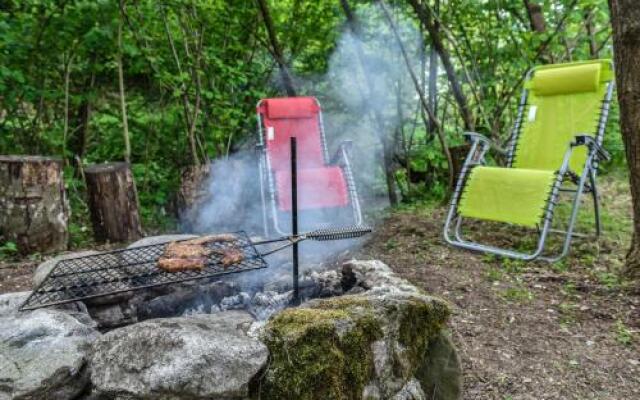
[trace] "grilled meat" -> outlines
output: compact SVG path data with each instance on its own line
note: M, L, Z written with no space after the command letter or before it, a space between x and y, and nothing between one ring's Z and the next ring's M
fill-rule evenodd
M216 235L210 235L185 241L177 242L172 242L167 245L163 254L158 260L158 267L163 270L169 272L176 272L190 270L200 270L204 269L208 262L208 257L214 253L222 255L221 263L225 268L231 265L239 263L244 259L244 255L242 251L233 247L228 249L212 249L206 246L208 243L221 242L232 242L238 239L234 234L218 234Z
M231 249L226 249L220 252L222 255L221 264L226 268L232 265L240 263L244 260L244 254L241 250L234 248L229 248Z
M162 258L158 260L158 267L163 270L167 272L177 272L189 270L202 270L206 265L207 259L203 257L197 257L193 258Z
M201 258L206 257L211 254L211 249L210 249L203 245L195 244L190 244L185 242L181 243L177 242L171 242L165 249L163 256L163 258Z

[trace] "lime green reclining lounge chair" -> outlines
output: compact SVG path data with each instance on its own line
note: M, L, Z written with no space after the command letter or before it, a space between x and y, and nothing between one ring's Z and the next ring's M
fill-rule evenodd
M568 252L572 236L578 236L573 232L582 193L592 193L596 223L596 234L600 234L600 223L596 175L598 162L609 157L602 144L614 86L614 72L611 60L597 60L584 62L539 66L528 73L508 149L506 168L485 166L484 156L491 146L490 140L477 133L469 132L465 134L471 140L471 147L461 171L444 228L446 242L456 246L524 260L540 259L555 261L565 256ZM501 248L468 240L463 237L462 228L465 221L471 219L500 222L537 229L539 236L536 249L529 253ZM559 231L550 228L560 190L574 193L571 212L565 230ZM565 234L564 245L559 255L544 255L545 242L550 231Z

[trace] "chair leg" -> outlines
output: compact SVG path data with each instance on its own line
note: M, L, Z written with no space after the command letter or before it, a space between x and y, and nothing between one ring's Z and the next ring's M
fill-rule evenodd
M599 237L601 233L601 220L599 206L599 195L596 184L596 180L595 171L591 169L590 174L590 183L592 195L594 206L594 214L596 230L596 236Z

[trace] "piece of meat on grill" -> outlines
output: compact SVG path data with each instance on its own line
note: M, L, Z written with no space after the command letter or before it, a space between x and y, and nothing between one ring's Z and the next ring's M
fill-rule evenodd
M206 257L211 254L211 249L203 245L195 244L191 244L184 242L171 242L165 249L163 257L170 258L199 258Z
M235 248L214 250L206 246L210 243L232 242L238 239L234 234L218 234L205 236L189 240L177 242L172 242L167 245L163 254L158 260L158 267L163 270L169 272L177 272L189 270L200 270L204 269L208 262L208 257L214 252L222 255L221 263L225 268L232 264L236 264L242 261L244 257L243 252Z
M221 261L222 265L226 268L233 265L240 263L244 260L244 254L242 250L235 248L232 248L219 251L222 256Z
M177 272L191 270L202 270L206 265L207 259L202 257L196 257L192 258L160 258L158 261L158 267L163 270L167 272Z

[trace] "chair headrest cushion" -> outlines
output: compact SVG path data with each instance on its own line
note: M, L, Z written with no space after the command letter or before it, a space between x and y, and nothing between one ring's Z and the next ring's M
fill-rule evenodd
M319 110L317 103L313 97L294 97L290 98L274 98L265 100L267 116L271 119L300 119L313 117Z
M585 92L593 92L597 90L600 83L601 67L602 63L589 63L589 64L543 69L535 71L533 79L533 89L536 95L547 96L578 93Z

